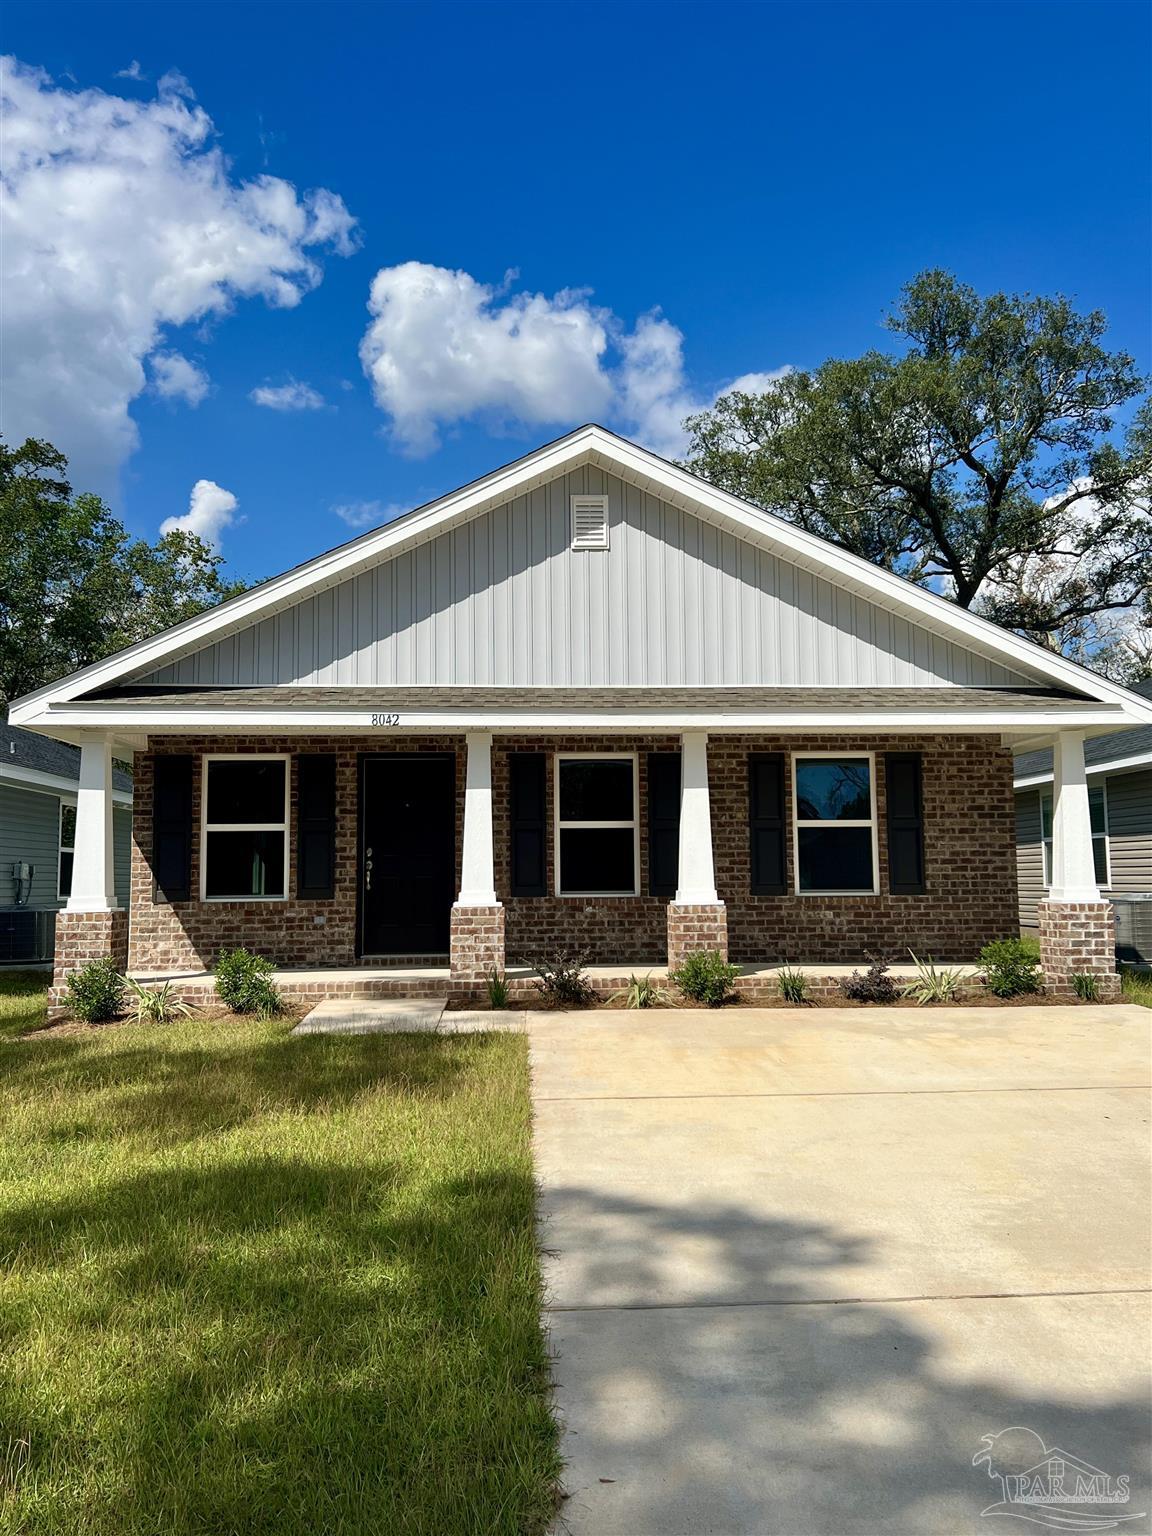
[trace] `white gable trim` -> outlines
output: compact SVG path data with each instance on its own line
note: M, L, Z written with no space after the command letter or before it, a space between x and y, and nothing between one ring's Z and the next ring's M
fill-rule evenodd
M48 707L163 664L178 653L194 650L344 579L388 556L520 495L585 461L598 465L699 516L731 528L792 562L802 564L937 632L967 643L1055 684L1122 707L1126 719L1152 723L1152 703L917 586L714 487L599 426L588 425L388 525L344 544L211 610L26 696L11 707L10 722L23 725L46 722Z

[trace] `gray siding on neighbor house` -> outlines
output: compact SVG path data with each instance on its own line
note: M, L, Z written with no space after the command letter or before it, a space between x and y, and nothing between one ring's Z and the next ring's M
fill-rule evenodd
M598 469L590 467L563 476L218 642L136 680L180 684L660 686L785 684L839 686L1028 683L1031 679L916 625ZM609 495L610 550L570 551L570 495L583 492Z
M59 808L59 798L56 794L36 792L9 783L0 783L0 906L9 907L14 905L15 890L11 876L11 866L16 860L34 864L33 884L27 905L31 908L57 908Z
M1152 769L1133 772L1090 776L1094 785L1104 778L1107 798L1110 882L1108 890L1117 894L1152 892ZM1040 794L1052 792L1048 784L1017 792L1017 861L1020 919L1022 926L1035 929L1037 922L1036 903L1045 895L1041 840Z
M59 814L60 796L52 792L35 791L11 784L0 783L0 907L13 907L15 890L11 875L11 865L16 861L33 863L35 872L30 896L26 904L30 908L58 908L64 904L58 897ZM131 809L117 805L114 809L114 863L117 900L123 905L128 905L130 882L131 834Z

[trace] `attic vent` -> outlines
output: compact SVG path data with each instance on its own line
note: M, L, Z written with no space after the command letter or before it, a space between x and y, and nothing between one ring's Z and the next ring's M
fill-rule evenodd
M571 548L575 550L600 550L609 548L608 507L608 497L604 495L573 495L571 499L571 519L572 533Z

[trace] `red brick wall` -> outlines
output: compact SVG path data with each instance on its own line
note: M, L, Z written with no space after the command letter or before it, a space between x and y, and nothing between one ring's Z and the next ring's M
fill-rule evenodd
M1016 883L1011 755L991 737L724 736L711 739L709 753L717 889L726 906L730 958L738 962L855 961L871 950L902 960L908 947L942 960L972 960L982 942L1015 933ZM356 962L357 758L363 752L455 751L457 755L457 862L461 845L465 755L462 737L371 737L164 738L153 741L154 751L331 751L337 754L338 825L335 900L153 904L150 868L151 756L136 759L130 965L136 969L198 969L210 965L219 949L243 942L283 965L338 966ZM872 750L877 753L881 895L852 897L756 897L749 892L746 761L748 751ZM496 736L493 755L496 890L505 907L506 951L509 961L564 946L586 949L594 963L663 964L667 953L666 900L645 895L622 898L512 898L509 893L508 754L511 750L640 752L640 882L647 890L646 752L679 749L677 737L568 736L552 738ZM883 752L893 750L923 751L928 895L888 896ZM295 776L293 772L289 891L295 887ZM199 830L193 846L193 891L199 883ZM552 836L548 832L548 889L554 885ZM194 780L196 827L199 821L200 764ZM553 815L553 775L548 773L548 826Z
M454 751L457 759L457 862L462 839L464 764L464 738L371 737L164 737L151 740L151 752L194 753L192 891L199 891L200 861L201 753L335 752L336 756L337 827L334 899L301 901L295 898L297 782L292 760L287 901L249 901L154 903L151 867L152 755L139 753L135 760L129 966L135 970L203 969L212 965L219 950L245 944L284 966L346 966L356 963L357 896L359 879L358 828L358 758L363 753ZM454 878L459 889L459 865Z

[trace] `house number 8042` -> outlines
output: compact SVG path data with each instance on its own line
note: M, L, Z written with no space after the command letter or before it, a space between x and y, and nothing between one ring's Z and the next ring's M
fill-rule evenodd
M371 725L378 726L393 727L399 725L399 715L396 713L379 713L371 715Z

